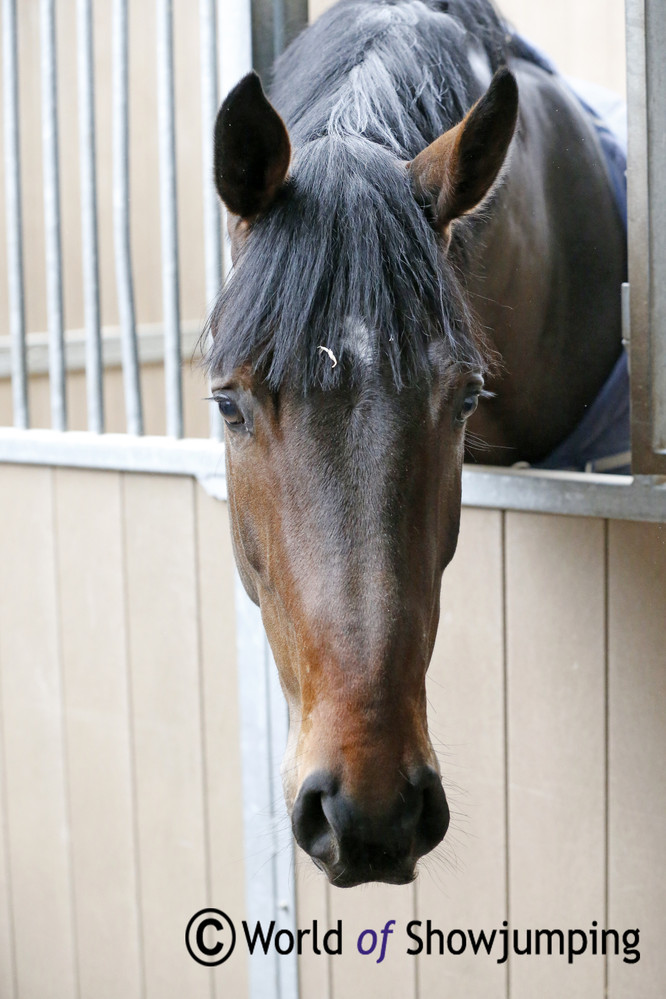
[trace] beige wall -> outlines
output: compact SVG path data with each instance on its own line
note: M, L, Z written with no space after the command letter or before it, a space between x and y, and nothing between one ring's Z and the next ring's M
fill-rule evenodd
M209 902L242 919L245 913L232 564L226 506L210 499L190 479L4 466L0 471L0 990L1 999L135 999L214 999L247 997L247 967L240 951L212 975L190 961L182 941L187 918ZM665 654L666 528L656 525L467 509L463 515L460 547L443 583L441 624L429 677L430 723L452 809L452 827L441 849L426 861L414 886L332 890L306 858L298 856L298 926L344 919L344 957L305 956L300 960L302 999L343 999L364 995L386 999L604 999L604 960L584 957L570 967L558 957L513 959L507 967L482 957L406 957L403 925L411 918L429 919L444 929L493 929L506 917L517 928L640 927L640 964L608 959L608 999L662 999L666 968L662 866L666 803ZM361 929L382 927L389 918L399 922L383 965L355 953L354 941Z
M549 54L564 73L604 85L624 95L626 87L625 26L624 0L563 0L555 4L548 0L503 0L497 5L518 30Z

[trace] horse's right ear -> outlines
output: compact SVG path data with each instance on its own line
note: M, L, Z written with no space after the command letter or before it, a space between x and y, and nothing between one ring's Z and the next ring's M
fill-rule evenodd
M459 124L444 133L419 154L407 166L415 195L432 213L435 226L442 236L447 237L449 223L472 210L486 197L500 172L515 130L518 112L518 88L514 77L505 66L496 72L487 91Z
M220 108L215 125L214 148L214 176L218 193L228 210L245 221L250 221L267 210L284 182L288 171L291 153L290 139L284 123L265 95L258 75L251 71L230 92Z

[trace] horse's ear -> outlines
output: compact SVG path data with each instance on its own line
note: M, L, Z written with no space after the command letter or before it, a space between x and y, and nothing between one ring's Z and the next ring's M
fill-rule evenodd
M514 76L504 67L495 73L488 89L460 123L442 135L419 154L408 166L414 192L419 201L424 201L433 212L437 229L444 235L450 222L473 209L485 198L497 177L503 163L515 129L518 109L518 89Z
M258 75L251 71L230 92L219 110L215 126L214 149L214 173L216 186L220 197L230 212L246 221L251 220L269 207L286 178L291 154L290 140L284 123L265 95Z

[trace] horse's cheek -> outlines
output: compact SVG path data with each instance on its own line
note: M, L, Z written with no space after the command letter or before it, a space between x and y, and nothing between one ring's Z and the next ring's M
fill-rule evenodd
M232 542L235 560L242 583L249 597L255 604L259 604L259 582L261 574L261 559L255 515L248 496L248 484L245 477L239 473L229 455L229 446L227 445L226 463L228 496Z

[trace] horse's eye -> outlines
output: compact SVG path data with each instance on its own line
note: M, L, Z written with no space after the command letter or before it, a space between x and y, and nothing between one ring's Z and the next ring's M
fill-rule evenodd
M464 398L456 417L458 422L462 423L468 419L474 412L478 405L479 395L479 391L477 388L468 391Z
M227 425L234 427L242 425L245 421L238 405L230 396L224 395L217 395L215 398L220 412Z

